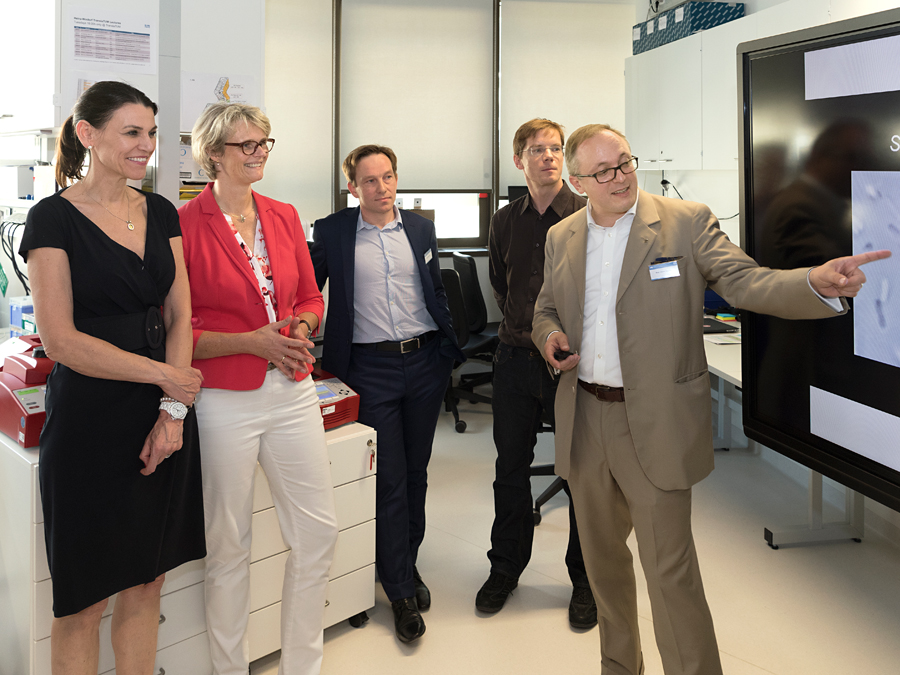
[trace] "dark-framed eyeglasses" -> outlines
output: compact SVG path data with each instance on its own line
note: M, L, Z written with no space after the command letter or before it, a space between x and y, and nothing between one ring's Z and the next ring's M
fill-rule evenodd
M253 155L258 147L262 146L267 152L271 152L276 139L268 138L258 142L251 140L238 143L224 143L225 146L229 146L240 147L245 155Z
M601 184L613 181L616 177L617 171L625 175L633 173L638 167L638 157L634 156L618 166L599 171L593 174L583 175L574 175L578 178L586 178L593 177L597 182Z

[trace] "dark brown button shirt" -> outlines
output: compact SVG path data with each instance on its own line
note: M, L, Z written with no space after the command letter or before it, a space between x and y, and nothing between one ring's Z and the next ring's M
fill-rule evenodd
M549 228L584 207L587 199L572 192L565 183L543 215L539 214L532 204L530 195L523 196L497 211L492 218L489 239L490 268L489 275L493 293L503 315L499 330L500 340L508 345L534 349L531 337L532 323L535 303L543 282L544 245Z

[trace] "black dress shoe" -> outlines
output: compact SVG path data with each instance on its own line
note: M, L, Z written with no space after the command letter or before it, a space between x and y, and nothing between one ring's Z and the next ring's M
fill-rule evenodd
M399 640L405 643L409 643L417 639L423 635L426 629L424 621L417 607L415 599L411 597L393 601L391 604L394 616L395 628L396 634Z
M508 597L517 586L517 579L513 579L497 572L492 571L488 579L477 593L475 604L477 610L487 613L496 613L503 607Z
M589 586L574 586L572 596L568 610L569 618L569 622L572 627L582 629L587 629L591 628L597 624L597 606L591 590Z
M414 576L415 596L418 608L421 611L425 611L429 609L431 605L431 595L429 590L423 581L415 566L414 567Z

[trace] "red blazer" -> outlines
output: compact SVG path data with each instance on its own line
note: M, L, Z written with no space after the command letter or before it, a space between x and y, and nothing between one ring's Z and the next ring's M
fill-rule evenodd
M194 347L204 330L227 333L250 332L270 323L256 279L212 193L210 182L200 195L178 209L183 238L184 257L190 282ZM305 312L313 312L321 319L324 309L323 298L318 289L304 233L296 210L293 206L267 198L254 192L255 199L272 269L278 320ZM251 390L261 387L266 373L267 361L250 353L193 360L192 365L204 373L203 387L236 390ZM307 374L297 373L296 380L301 381ZM286 327L281 333L289 334Z

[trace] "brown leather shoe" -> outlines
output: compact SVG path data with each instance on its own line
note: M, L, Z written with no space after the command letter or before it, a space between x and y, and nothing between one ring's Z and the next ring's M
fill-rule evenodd
M418 609L415 598L411 597L393 601L391 604L394 616L395 628L396 634L399 640L405 643L409 643L415 641L423 635L426 629L424 621Z

